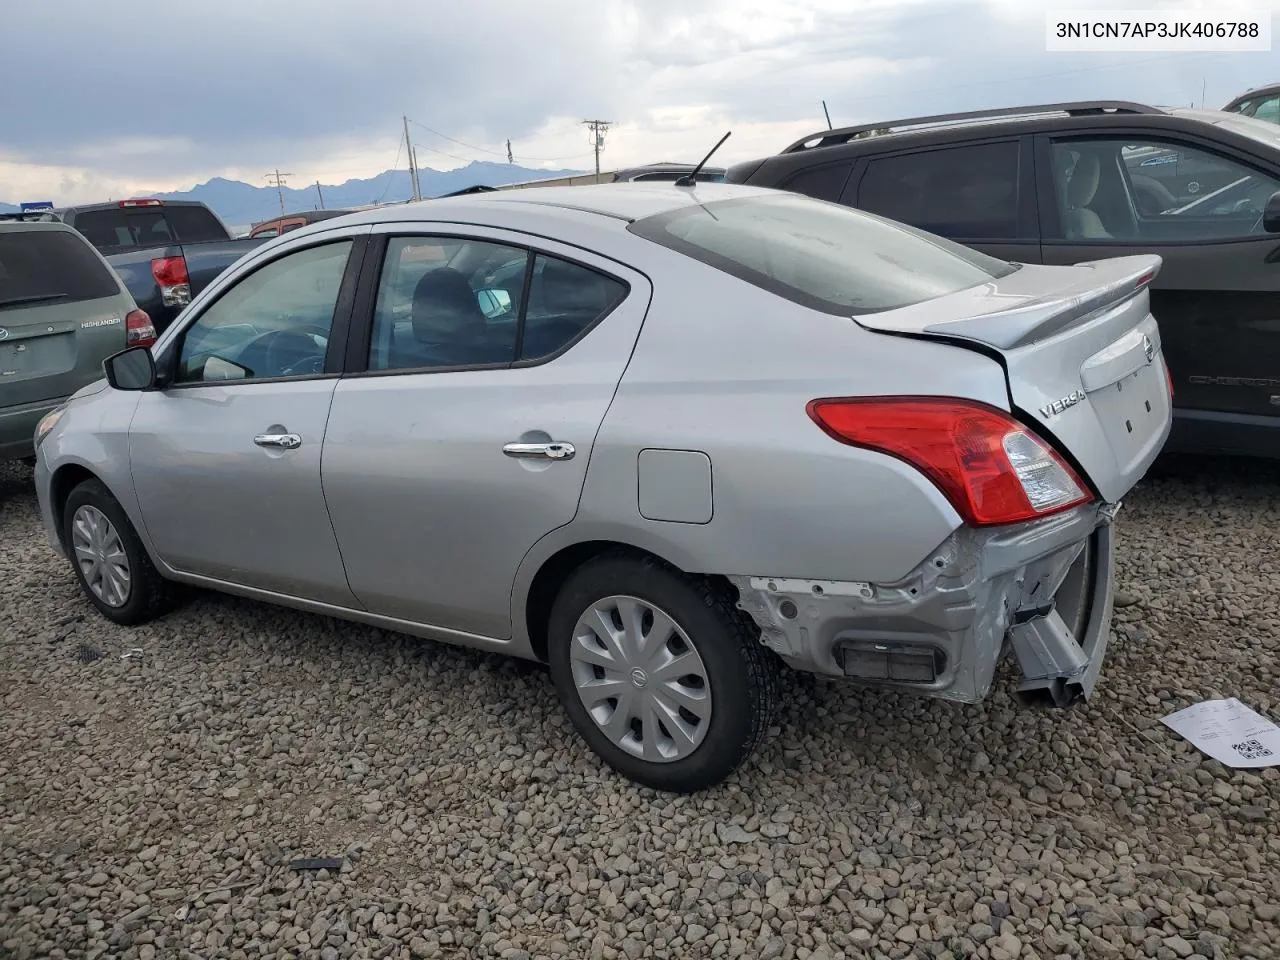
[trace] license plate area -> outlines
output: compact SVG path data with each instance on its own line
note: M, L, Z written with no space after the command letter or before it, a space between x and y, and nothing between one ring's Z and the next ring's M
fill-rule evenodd
M1095 389L1087 395L1119 465L1124 468L1142 458L1152 443L1160 434L1169 412L1168 388L1162 363L1150 362L1109 385Z
M0 342L0 382L20 381L36 377L54 376L66 373L73 369L76 362L75 333L65 332Z

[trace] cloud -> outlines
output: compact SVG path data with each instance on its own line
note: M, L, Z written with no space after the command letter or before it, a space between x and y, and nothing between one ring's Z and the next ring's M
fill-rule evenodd
M583 117L616 121L606 138L605 166L699 157L728 128L735 132L716 161L726 162L771 152L824 125L820 101L825 100L837 124L1032 101L1101 97L1188 103L1205 95L1211 105L1272 77L1273 55L1048 54L1044 49L1044 11L1052 4L1023 0L723 0L479 0L406 4L399 0L222 0L217 4L171 4L155 0L49 0L40 4L6 4L5 35L25 42L9 44L0 63L0 114L7 120L0 158L0 200L51 194L60 202L185 186L218 174L261 184L267 170L291 171L297 184L373 175L394 163L406 113L422 165L448 169L474 159L505 159L506 140L524 166L590 168L592 158ZM1126 1L1128 7L1226 9L1238 0ZM1115 7L1114 3L1074 0L1072 9Z

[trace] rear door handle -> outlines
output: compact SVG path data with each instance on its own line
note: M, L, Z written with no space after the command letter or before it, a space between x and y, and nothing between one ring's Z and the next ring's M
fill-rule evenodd
M513 458L530 459L568 460L573 458L576 452L573 445L565 442L525 443L514 442L504 445L503 450L504 454Z
M261 447L271 447L287 449L295 449L301 445L302 441L300 435L289 433L282 434L260 434L254 437L254 443Z

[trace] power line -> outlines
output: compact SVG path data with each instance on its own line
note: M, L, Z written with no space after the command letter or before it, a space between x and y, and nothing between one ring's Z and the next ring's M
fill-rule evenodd
M402 138L398 144L396 157L391 170L392 175L387 178L382 193L373 201L374 205L380 204L385 197L391 185L394 181L394 174L398 169L400 154L404 147L404 141Z
M583 124L589 127L592 133L591 139L594 147L596 181L599 182L600 166L600 153L604 145L604 136L608 129L612 125L612 121L592 120L582 120Z
M415 120L410 122L433 135L469 149L500 157L507 156L509 162L516 160L535 162L554 162L572 159L579 159L591 154L578 154L547 158L534 157L521 154L513 156L510 149L510 141L507 141L509 148L505 151L498 151L461 141L442 133ZM475 158L459 157L437 149L427 148L436 153L456 159L469 161Z
M285 210L283 196L283 188L285 184L285 179L293 175L292 173L282 173L276 168L273 173L266 174L264 178L272 185L276 187L280 206L281 216L285 216Z

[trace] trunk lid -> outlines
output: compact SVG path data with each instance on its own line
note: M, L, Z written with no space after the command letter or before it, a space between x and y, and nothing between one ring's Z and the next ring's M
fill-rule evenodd
M944 341L996 356L1004 366L1012 405L1022 418L1073 458L1106 502L1117 502L1141 478L1164 445L1171 423L1171 402L1158 325L1150 312L1148 287L1163 263L1157 255L1140 255L1088 262L1069 267L1025 265L1008 275L962 291L904 308L854 317L859 326L875 331Z
M73 231L59 224L21 223L21 230L10 228L0 231L0 406L8 407L65 397L102 376L102 360L126 346L126 316L135 305L98 253Z

